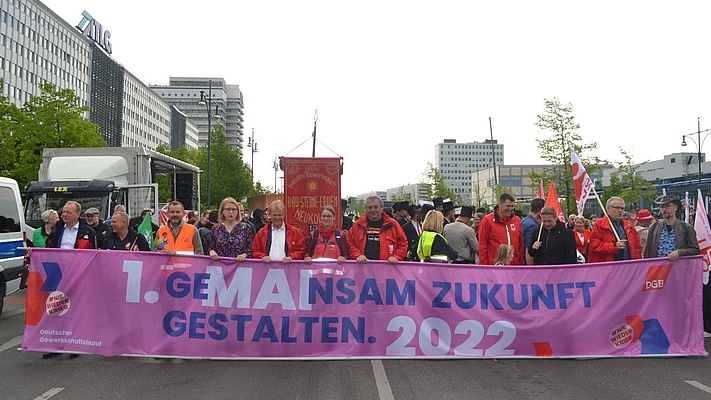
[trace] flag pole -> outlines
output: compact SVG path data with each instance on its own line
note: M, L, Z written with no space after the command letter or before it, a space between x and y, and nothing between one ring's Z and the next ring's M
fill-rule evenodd
M621 240L616 230L612 224L612 222L609 216L606 211L606 210L601 201L596 191L594 184L593 183L592 189L600 206L602 209L605 216L606 217L607 217L610 224L611 229L615 236L618 242Z
M539 226L539 229L537 241L540 242L540 239L542 231L543 226L542 225L542 220Z

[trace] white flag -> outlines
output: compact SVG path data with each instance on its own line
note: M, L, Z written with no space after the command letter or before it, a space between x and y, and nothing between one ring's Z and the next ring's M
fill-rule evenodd
M700 189L698 189L698 196L695 219L694 227L696 234L698 243L700 248L700 252L703 257L703 283L706 285L709 281L709 265L711 265L711 229Z
M594 185L580 160L571 145L571 164L575 194L578 216L582 217L585 203Z

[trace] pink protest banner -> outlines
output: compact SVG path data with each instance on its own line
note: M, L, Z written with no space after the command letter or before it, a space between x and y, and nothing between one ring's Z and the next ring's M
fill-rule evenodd
M170 257L155 253L79 250L33 249L22 350L46 352L81 352L112 356L125 354L138 355L213 358L269 358L508 357L662 356L705 355L701 305L702 257L681 258L675 262L659 259L552 267L448 266L438 264L400 263L393 267L379 262L360 263L265 264L260 261L211 260L202 256Z

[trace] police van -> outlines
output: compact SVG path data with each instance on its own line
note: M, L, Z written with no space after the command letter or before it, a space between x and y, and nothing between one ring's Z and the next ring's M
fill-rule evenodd
M0 177L0 313L2 312L5 296L20 289L21 277L25 274L24 259L25 236L23 231L24 219L22 208L22 202L17 182L9 178Z

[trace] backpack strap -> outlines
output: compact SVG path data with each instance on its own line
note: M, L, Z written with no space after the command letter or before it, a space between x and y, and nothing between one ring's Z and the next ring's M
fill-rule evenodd
M318 240L319 235L319 231L318 228L314 228L313 233L313 239L310 244L308 249L307 254L310 254L312 258L313 257L315 248Z

